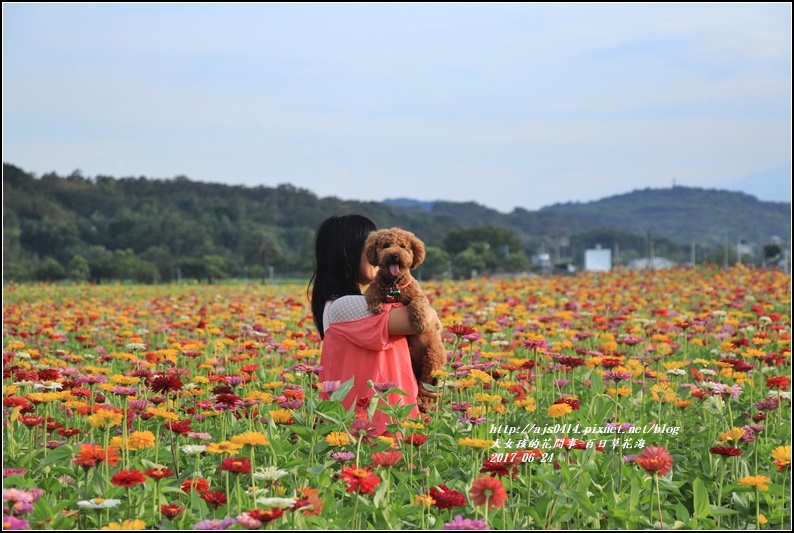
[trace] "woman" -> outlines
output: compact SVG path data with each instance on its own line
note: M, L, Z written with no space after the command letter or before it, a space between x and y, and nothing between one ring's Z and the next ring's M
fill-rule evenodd
M341 404L348 410L355 402L357 411L364 411L375 392L368 384L368 380L378 384L389 383L407 393L407 397L396 394L389 395L389 404L416 404L416 394L431 394L419 388L412 370L406 335L417 334L410 322L407 309L399 304L384 304L382 313L371 315L362 292L375 278L377 267L370 264L363 251L366 237L377 228L371 220L361 215L350 214L329 217L319 225L315 238L315 270L310 281L311 303L315 324L324 342L322 347L320 381L346 381L355 376L353 388ZM380 435L390 421L385 413L377 410L372 421ZM437 312L428 306L426 315L429 329L438 321ZM415 406L410 416L418 416L419 412ZM324 392L321 397L328 398Z

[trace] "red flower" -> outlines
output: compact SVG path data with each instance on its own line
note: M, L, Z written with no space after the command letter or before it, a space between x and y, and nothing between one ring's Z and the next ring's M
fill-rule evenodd
M149 385L152 391L164 394L168 392L176 392L182 390L183 384L180 378L174 375L162 375L154 377L150 382Z
M784 391L786 391L790 385L790 380L788 376L778 376L767 379L766 384L767 388L778 388Z
M440 509L449 509L460 506L466 505L467 501L466 496L462 493L458 491L450 489L445 485L441 485L437 488L432 486L429 491L430 496L436 501L435 506Z
M648 446L636 460L636 463L642 467L647 473L655 473L658 475L664 475L670 471L672 467L673 461L672 455L662 446Z
M376 487L381 482L381 478L372 474L372 468L359 468L355 465L352 467L344 467L340 475L344 479L348 489L346 491L351 492L358 490L359 493L368 494L373 494Z
M202 493L200 497L208 503L213 505L215 509L227 503L227 499L225 493L220 491L213 491L207 490Z
M578 399L568 397L564 398L561 398L555 401L554 404L566 404L570 406L574 410L580 410L580 405Z
M240 457L242 458L227 458L222 461L218 468L220 470L238 474L247 474L251 472L251 464L249 459Z
M427 439L427 435L413 433L405 438L405 442L411 445L416 446L420 446L425 443Z
M146 478L143 473L137 470L120 470L110 480L112 484L129 488L134 485L144 483Z
M27 427L32 428L40 425L44 423L45 418L41 416L20 416L17 420Z
M91 444L83 444L73 462L85 468L97 466L97 464L104 461L110 466L115 466L117 462L121 460L121 457L116 449L109 446L107 451L100 446Z
M742 451L740 448L731 447L723 446L714 446L710 448L710 453L718 455L729 456L737 456L741 455Z
M490 473L491 477L502 476L511 476L514 478L519 469L514 465L512 469L512 474L506 465L513 463L507 462L494 462L487 460L483 462L483 466L480 471L480 473Z
M151 478L157 481L174 475L174 473L171 469L167 468L157 468L153 469L148 469L144 472L146 476Z
M198 478L194 479L187 479L183 481L182 486L182 492L188 493L192 490L196 490L200 494L204 493L210 489L210 486L207 480L203 478Z
M476 505L483 505L487 504L489 510L503 506L507 499L507 494L502 482L494 477L483 476L474 480L469 491L472 501Z
M264 523L268 522L283 516L284 512L283 509L275 508L276 509L260 510L252 510L247 513L254 519Z
M191 419L183 419L185 420L171 421L166 422L165 426L171 431L182 435L186 435L192 430L191 425Z
M447 330L454 334L458 336L463 336L472 334L476 332L476 329L472 327L459 324L447 326Z
M390 467L395 465L403 456L402 452L395 451L391 451L387 450L387 451L375 453L371 455L374 464L378 466L386 467Z
M161 510L162 514L169 518L174 518L182 513L186 509L183 506L175 504L161 504Z
M77 435L81 433L79 429L73 428L60 428L57 433L61 436L65 437L69 437Z

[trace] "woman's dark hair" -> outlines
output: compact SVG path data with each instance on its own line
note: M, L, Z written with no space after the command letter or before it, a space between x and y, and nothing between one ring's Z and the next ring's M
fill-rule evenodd
M328 300L347 295L361 295L358 279L362 253L367 236L377 228L368 217L356 214L334 215L325 220L318 226L315 236L315 269L309 282L311 306L315 324L322 338L324 338L323 323L323 314L325 305Z

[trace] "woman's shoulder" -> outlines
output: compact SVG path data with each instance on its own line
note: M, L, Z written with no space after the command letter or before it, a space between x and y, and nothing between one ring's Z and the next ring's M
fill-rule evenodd
M372 315L368 309L365 297L362 295L346 295L332 301L328 309L329 323L353 321L368 317Z

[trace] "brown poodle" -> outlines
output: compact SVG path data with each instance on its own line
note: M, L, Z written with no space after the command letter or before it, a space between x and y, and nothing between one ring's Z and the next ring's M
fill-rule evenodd
M427 298L410 272L425 260L425 248L423 242L412 233L398 228L392 228L372 232L364 245L367 258L371 264L379 267L375 280L368 288L365 295L369 310L376 314L381 312L383 303L400 302L408 308L409 318L418 334L407 336L413 370L419 385L419 407L424 411L431 407L434 401L434 394L428 393L423 384L436 385L437 379L431 376L432 371L443 369L446 363L446 351L441 338L441 326L438 321L432 331L426 330L425 310L429 303Z

